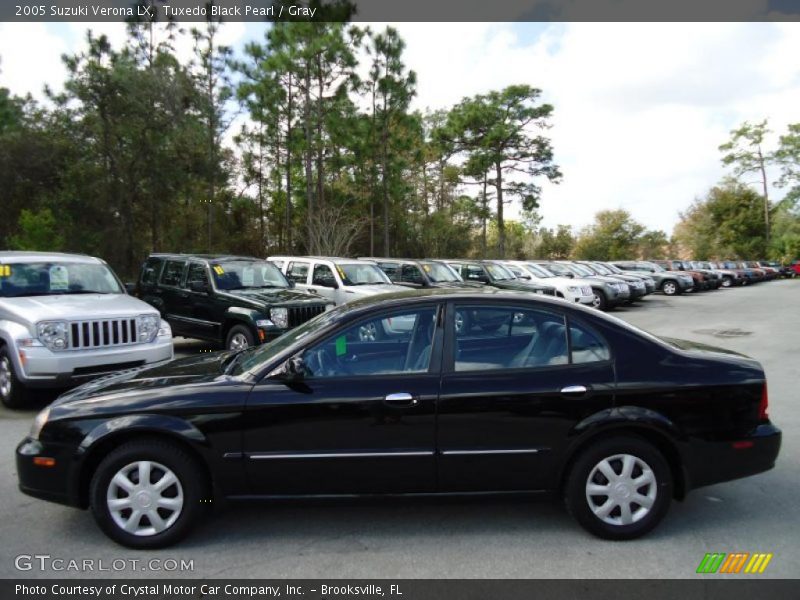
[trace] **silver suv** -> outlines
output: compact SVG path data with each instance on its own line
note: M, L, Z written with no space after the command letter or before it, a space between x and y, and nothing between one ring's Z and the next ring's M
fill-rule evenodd
M375 262L367 260L327 257L272 256L267 259L274 263L298 289L319 295L334 301L337 306L368 296L404 291L409 291L407 287L394 284Z
M0 252L0 401L10 408L24 406L30 389L37 387L69 387L107 373L168 360L173 357L172 334L169 326L152 306L128 295L117 277L103 260L83 255L29 252Z

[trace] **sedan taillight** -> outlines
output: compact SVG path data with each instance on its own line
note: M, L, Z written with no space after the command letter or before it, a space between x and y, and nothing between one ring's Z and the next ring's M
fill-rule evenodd
M768 390L766 382L764 383L761 400L759 407L759 421L768 421Z

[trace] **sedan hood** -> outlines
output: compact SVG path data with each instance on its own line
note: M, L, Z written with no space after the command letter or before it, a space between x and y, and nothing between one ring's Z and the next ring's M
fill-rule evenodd
M157 389L202 382L211 381L222 375L225 360L234 353L230 351L223 351L169 361L145 368L129 370L93 380L62 395L53 403L54 406L74 403L103 396L113 396L135 391L146 391L151 392Z
M142 301L126 294L62 294L58 295L0 298L4 311L9 312L20 321L31 323L47 320L76 320L93 319L100 315L104 318L130 317L145 314L158 314L156 309Z

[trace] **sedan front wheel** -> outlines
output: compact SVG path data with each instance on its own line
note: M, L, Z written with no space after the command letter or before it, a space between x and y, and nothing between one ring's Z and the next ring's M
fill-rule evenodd
M108 537L125 546L140 549L152 549L171 545L187 535L201 513L205 485L203 475L195 460L180 446L161 439L143 439L124 444L113 451L100 463L91 481L90 494L91 509L97 523Z
M632 539L643 535L651 530L662 520L668 509L672 494L672 480L670 468L660 451L640 438L620 436L606 439L583 452L575 462L569 474L565 489L565 499L568 510L585 529L598 537L617 540Z

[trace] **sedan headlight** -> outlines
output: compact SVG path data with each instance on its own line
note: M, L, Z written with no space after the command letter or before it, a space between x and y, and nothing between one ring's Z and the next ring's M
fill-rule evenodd
M274 308L270 309L270 319L278 328L283 329L287 329L289 326L288 309L284 307L280 308Z
M45 346L51 350L66 350L69 346L69 325L65 322L51 321L49 322L42 322L37 324L37 334L38 338Z
M138 339L142 342L152 342L159 333L161 326L161 318L157 315L143 315L138 318Z
M47 422L49 418L50 411L50 407L47 407L40 411L37 415L34 420L29 434L29 437L37 441L43 427Z

